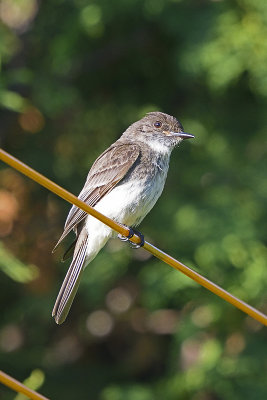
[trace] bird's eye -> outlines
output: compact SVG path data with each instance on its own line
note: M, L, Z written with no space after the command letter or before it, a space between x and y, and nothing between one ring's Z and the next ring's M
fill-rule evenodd
M156 121L154 124L154 125L156 128L160 128L162 125L163 124L159 121Z

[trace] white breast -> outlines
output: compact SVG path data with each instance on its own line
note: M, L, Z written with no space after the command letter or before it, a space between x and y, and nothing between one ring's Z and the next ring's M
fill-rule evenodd
M156 167L155 175L149 180L145 178L138 180L130 180L120 184L98 202L95 209L112 219L128 226L134 226L138 225L152 208L161 194L164 187L168 169L169 155L164 156L164 163L155 163ZM116 236L117 234L104 224L91 216L86 217L86 228L89 235L89 239L87 253L87 263L94 258L97 253L111 236Z
M160 170L152 180L148 182L143 181L129 181L116 187L99 201L95 207L98 211L111 218L123 224L130 226L138 225L152 208L161 194L166 180L167 170L165 171ZM87 226L90 233L90 224L88 220Z
M138 225L141 221L152 208L160 195L163 189L166 177L159 177L151 182L147 183L140 181L131 181L116 187L97 204L95 208L99 211L111 218L121 223L131 226Z

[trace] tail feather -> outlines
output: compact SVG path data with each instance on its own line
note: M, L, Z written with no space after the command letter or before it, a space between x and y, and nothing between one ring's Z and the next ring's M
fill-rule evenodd
M88 237L87 234L81 238L82 235L80 235L76 245L74 252L74 256L68 271L64 280L57 298L52 312L52 316L54 317L57 324L60 324L64 322L67 316L78 288L80 281L82 273L85 260L88 241Z

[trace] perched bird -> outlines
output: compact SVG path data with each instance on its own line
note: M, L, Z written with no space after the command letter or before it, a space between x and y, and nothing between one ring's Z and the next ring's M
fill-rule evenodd
M164 186L169 166L170 155L174 147L178 145L184 139L193 138L194 136L184 132L182 124L175 118L162 112L150 112L145 117L129 126L122 136L96 159L89 172L84 186L78 197L85 202L113 220L133 228L138 225L152 208L161 194ZM110 238L116 236L116 232L82 210L73 205L66 219L64 230L55 248L73 230L76 235L76 239L69 250L65 254L73 250L73 258L55 303L52 314L57 324L61 324L66 318L79 285L83 270L95 257Z

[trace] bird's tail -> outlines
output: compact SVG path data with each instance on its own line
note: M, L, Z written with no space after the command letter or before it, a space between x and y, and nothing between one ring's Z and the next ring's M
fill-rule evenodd
M80 282L83 269L85 261L88 242L88 234L83 234L85 235L80 235L75 247L73 259L64 280L58 295L52 312L52 316L54 317L57 324L60 324L64 322L67 316L77 291Z

